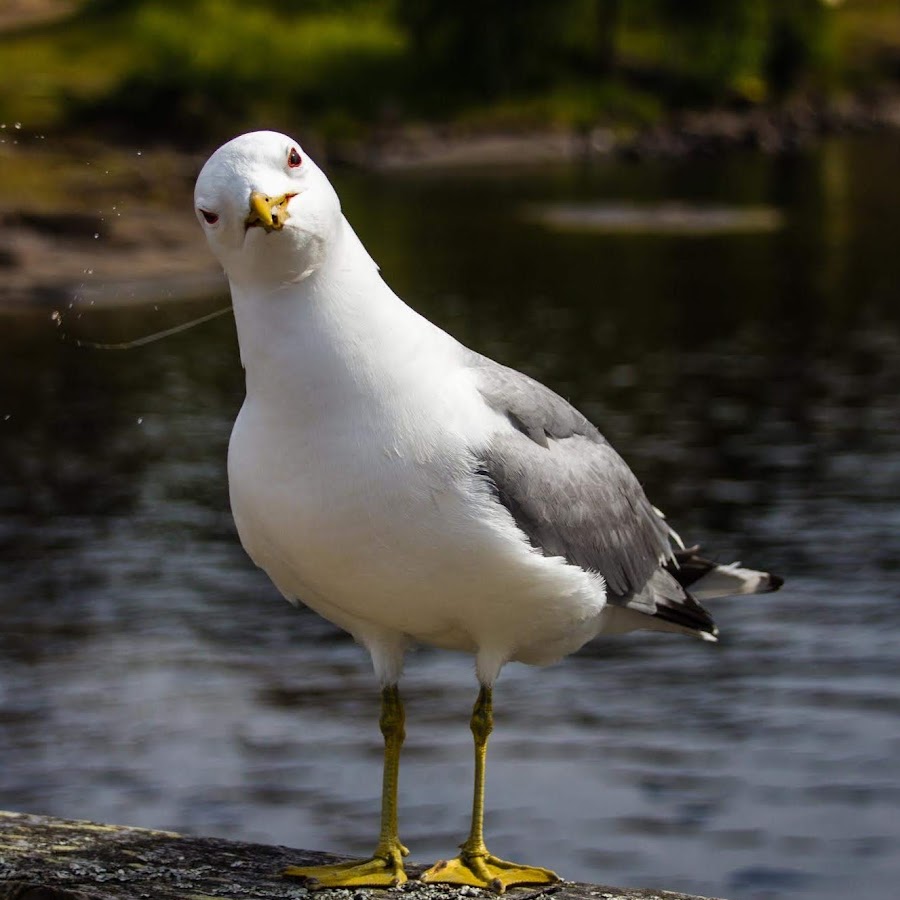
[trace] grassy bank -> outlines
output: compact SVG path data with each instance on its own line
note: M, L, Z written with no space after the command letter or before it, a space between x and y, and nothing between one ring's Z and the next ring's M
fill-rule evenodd
M900 7L892 0L739 0L725 5L706 0L563 0L558 4L498 2L490 7L469 2L447 5L401 0L295 0L249 4L228 0L76 0L56 3L56 18L5 17L0 38L0 123L21 122L29 132L139 136L194 144L250 126L296 128L299 123L326 138L361 137L381 128L412 121L440 122L477 130L650 124L674 109L775 104L796 96L822 97L862 91L900 78Z
M391 24L381 3L332 13L322 10L300 15L259 5L187 0L181 3L152 2L76 3L56 21L6 30L0 37L0 69L8 73L0 85L0 122L20 122L30 131L90 132L97 129L142 135L169 128L188 142L220 127L236 127L248 121L295 121L299 109L319 124L337 130L371 118L366 108L372 94L388 96L404 51L404 36Z

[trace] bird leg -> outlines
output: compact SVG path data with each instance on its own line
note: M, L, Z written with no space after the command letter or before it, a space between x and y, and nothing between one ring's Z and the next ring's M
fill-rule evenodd
M371 859L364 861L352 861L330 865L302 867L290 866L281 873L285 876L307 879L311 888L345 887L373 887L396 886L407 881L402 860L409 852L398 840L397 795L400 751L405 737L405 714L397 686L392 685L382 689L380 727L385 741L382 800L381 826L379 840Z
M488 738L493 728L492 691L490 687L482 686L475 704L470 725L473 734L475 747L475 771L471 829L468 837L461 847L461 853L452 860L438 862L421 876L423 882L469 885L489 889L501 894L509 887L517 885L546 884L558 881L559 877L551 870L508 862L491 855L485 845L483 833L485 768Z

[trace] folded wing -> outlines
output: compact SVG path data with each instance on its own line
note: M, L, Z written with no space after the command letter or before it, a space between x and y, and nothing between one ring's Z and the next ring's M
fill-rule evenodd
M507 509L533 546L548 556L558 556L606 579L608 603L648 616L646 627L682 631L710 640L718 632L711 617L687 587L709 585L702 597L776 589L781 579L748 570L720 566L696 555L696 549L673 551L670 528L649 501L632 471L595 427L563 398L533 379L474 353L472 363L480 392L489 406L506 417L512 427L497 431L487 447L479 448L479 473L488 480L499 502Z

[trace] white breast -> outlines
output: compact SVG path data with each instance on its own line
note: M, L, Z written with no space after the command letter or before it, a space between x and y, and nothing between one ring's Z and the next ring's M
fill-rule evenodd
M512 427L486 405L476 389L462 346L400 302L380 281L375 291L332 291L325 306L296 296L251 306L234 297L239 330L247 370L248 396L234 427L229 450L229 479L233 512L244 548L287 597L302 601L370 647L410 639L479 653L479 667L500 665L510 658L545 663L577 648L597 633L605 596L601 582L578 568L535 552L477 472L477 452L499 428Z
M472 651L493 646L499 656L542 662L557 658L595 636L603 591L578 569L535 553L475 472L475 462L467 442L423 413L400 426L384 414L366 416L349 408L310 429L301 422L292 425L248 399L235 425L229 452L229 475L233 512L244 547L286 596L298 599L365 641L370 630L387 630L442 647ZM486 428L495 426L492 413L481 403L466 417L470 427L480 419Z

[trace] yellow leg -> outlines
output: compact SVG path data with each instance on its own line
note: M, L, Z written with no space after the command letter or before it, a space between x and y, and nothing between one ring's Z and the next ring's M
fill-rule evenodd
M501 894L509 887L517 885L546 884L558 881L559 877L551 870L508 862L495 857L488 852L483 835L485 774L487 745L493 724L491 688L482 686L473 710L471 725L475 746L475 771L471 829L468 838L461 846L461 853L452 860L438 862L420 877L425 882L469 885L489 889Z
M382 690L380 727L385 741L382 798L381 826L378 844L371 859L359 862L353 861L331 865L303 867L291 866L283 871L283 876L303 878L314 888L339 887L378 887L398 885L407 881L402 859L409 851L398 841L397 794L400 752L405 736L405 714L397 686L393 685Z

